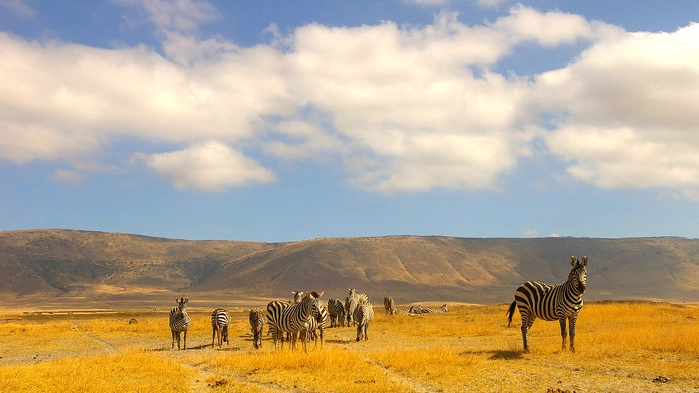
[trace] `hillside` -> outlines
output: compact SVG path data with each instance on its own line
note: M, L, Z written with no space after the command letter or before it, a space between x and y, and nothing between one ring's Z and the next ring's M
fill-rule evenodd
M324 290L327 297L344 297L350 287L369 294L375 304L381 304L384 295L391 295L401 304L420 302L498 303L511 301L515 288L527 279L559 284L567 278L569 255L589 256L587 299L653 299L699 302L699 240L674 238L593 239L585 238L487 239L399 236L394 237L319 239L288 243L268 243L229 241L194 241L157 238L126 234L63 230L0 231L0 291L15 307L102 308L116 307L169 308L176 295L190 296L194 305L237 304L263 304L270 299L287 299L291 290Z

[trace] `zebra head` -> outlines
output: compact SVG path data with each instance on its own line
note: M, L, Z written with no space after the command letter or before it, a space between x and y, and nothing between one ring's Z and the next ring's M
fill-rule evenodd
M305 293L302 291L291 291L291 292L293 296L293 302L295 303L300 303Z
M186 303L188 302L188 298L181 297L180 300L176 298L176 302L178 305L178 318L182 319L183 317L184 319L184 314L186 311Z
M319 293L315 291L312 291L305 294L300 302L310 306L309 310L310 309L313 309L314 306L316 310L319 310L322 305L320 301L320 297L324 294L324 291Z
M578 293L583 294L586 289L586 267L589 259L585 256L580 260L571 255L571 263L572 269L570 273L568 278L569 282L571 282Z

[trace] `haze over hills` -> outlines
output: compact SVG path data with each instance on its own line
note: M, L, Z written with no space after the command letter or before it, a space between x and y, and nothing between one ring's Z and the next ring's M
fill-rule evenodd
M699 240L669 237L614 239L573 238L490 239L404 236L316 239L286 243L226 241L195 241L149 237L126 234L51 229L0 232L0 291L12 308L170 308L176 296L189 296L193 306L265 305L269 299L289 299L291 290L325 290L324 299L335 297L345 299L348 287L367 293L375 305L380 305L384 296L391 295L400 304L423 302L503 303L512 301L515 288L524 281L533 280L556 284L568 278L570 255L589 257L587 300L620 299L644 299L699 302Z

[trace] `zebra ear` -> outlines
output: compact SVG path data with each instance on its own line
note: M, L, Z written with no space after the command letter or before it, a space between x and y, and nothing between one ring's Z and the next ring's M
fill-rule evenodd
M184 298L183 304L184 303L185 305L188 301L188 298Z
M585 255L582 260L582 266L587 266L588 262L588 259Z
M575 266L576 262L576 258L575 256L571 256L570 258L570 262L571 266Z

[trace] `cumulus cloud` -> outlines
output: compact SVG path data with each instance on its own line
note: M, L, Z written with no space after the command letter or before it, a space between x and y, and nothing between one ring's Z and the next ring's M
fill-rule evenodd
M699 24L666 33L628 33L617 27L559 11L543 12L518 4L505 15L483 25L465 25L454 12L439 11L431 24L403 26L390 21L374 25L339 27L313 23L297 27L284 36L272 27L274 41L243 48L222 36L198 37L197 26L217 19L217 10L206 1L114 0L120 4L141 10L162 34L162 48L134 47L100 48L57 41L35 42L0 32L0 75L0 157L20 165L39 160L68 162L79 173L84 162L96 163L115 140L148 141L154 146L183 146L180 151L139 153L148 168L171 180L176 187L218 192L233 187L275 181L274 172L245 154L244 146L254 146L273 160L318 160L330 155L344 164L350 185L385 194L425 191L436 187L451 189L500 189L504 175L513 171L524 158L537 154L552 154L565 164L568 177L604 188L666 187L679 189L683 195L696 195L699 176L699 137L693 128L699 123L699 113L694 109L699 89ZM563 68L537 75L502 75L492 70L519 45L556 46L584 42L587 48Z
M699 137L696 132L699 116L695 108L699 95L699 25L693 24L672 33L631 33L597 42L566 68L546 73L537 78L537 92L543 108L559 115L560 121L552 131L542 135L551 152L568 163L567 172L573 178L605 188L647 188L652 187L694 189L699 187Z
M214 140L182 150L148 155L142 154L138 155L147 165L161 175L170 179L177 188L182 190L193 188L209 192L221 192L230 187L237 187L243 185L272 182L276 180L274 173L254 160L231 148Z

